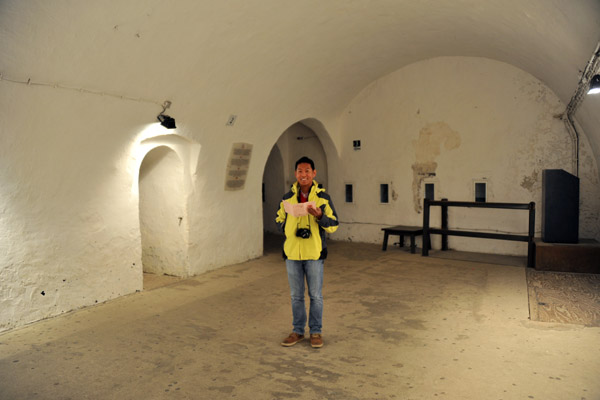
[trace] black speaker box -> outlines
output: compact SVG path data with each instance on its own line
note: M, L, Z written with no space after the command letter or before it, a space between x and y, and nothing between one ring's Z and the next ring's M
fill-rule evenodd
M545 169L542 174L542 241L552 243L578 243L579 217L579 178L561 169Z

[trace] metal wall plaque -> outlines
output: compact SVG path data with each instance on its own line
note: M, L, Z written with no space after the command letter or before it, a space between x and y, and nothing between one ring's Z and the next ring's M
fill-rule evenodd
M253 145L246 143L233 143L232 146L227 166L225 184L225 190L233 191L234 190L240 190L244 189L246 179L249 168Z

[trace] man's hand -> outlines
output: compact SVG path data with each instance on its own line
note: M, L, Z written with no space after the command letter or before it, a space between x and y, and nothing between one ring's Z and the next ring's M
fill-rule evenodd
M308 205L307 208L308 213L314 216L318 219L320 220L322 217L323 213L321 209L317 207L310 205Z

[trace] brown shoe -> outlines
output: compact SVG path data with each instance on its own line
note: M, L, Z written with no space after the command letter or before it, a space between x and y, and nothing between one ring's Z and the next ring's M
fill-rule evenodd
M320 333L318 334L311 334L310 337L311 346L314 348L319 348L323 346L323 342L321 334Z
M298 342L304 339L304 335L301 335L295 332L292 332L289 336L282 341L281 345L287 347L295 345Z

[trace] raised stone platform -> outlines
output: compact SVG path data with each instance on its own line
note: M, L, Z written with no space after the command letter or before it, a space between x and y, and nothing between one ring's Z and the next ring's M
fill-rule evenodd
M544 242L540 239L535 239L535 269L539 271L554 271L569 272L592 273L600 274L600 243L593 239L580 239L578 243L574 244L560 243L548 243Z

